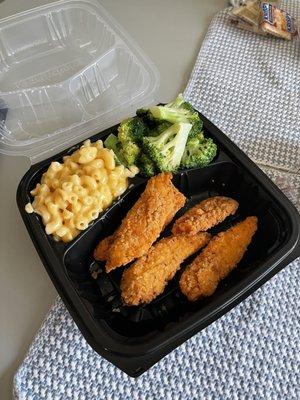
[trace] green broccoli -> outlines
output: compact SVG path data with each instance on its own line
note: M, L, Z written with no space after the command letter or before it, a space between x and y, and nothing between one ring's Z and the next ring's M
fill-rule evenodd
M181 104L181 108L188 110L191 112L195 112L196 110L194 108L189 102L185 101L185 102Z
M176 99L167 104L165 107L172 108L185 108L185 109L193 112L195 109L194 108L188 101L184 100L182 93L178 93L180 94L176 97Z
M183 93L180 93L175 100L167 104L166 107L169 108L184 109L194 112L195 110L191 104L185 100L182 94Z
M167 171L172 172L176 172L180 164L182 156L183 155L189 133L193 125L189 123L175 123L159 135L154 137L144 137L143 144L144 149L150 158L154 161L161 172Z
M120 152L121 157L126 161L125 165L130 166L135 164L137 160L141 150L139 146L132 141L128 141L121 143L121 147L122 145Z
M206 165L216 156L217 148L214 142L210 139L205 138L202 131L203 125L198 113L189 102L185 101L182 94L179 94L176 99L164 106L161 105L137 110L137 116L122 121L118 129L118 136L110 134L105 142L105 146L113 150L115 154L117 162L127 166L134 165L138 166L142 175L149 177L154 175L159 171L165 171L176 172L179 167L186 168L202 167Z
M179 94L175 100L171 102L164 106L160 105L147 108L142 108L137 110L137 115L143 119L149 126L154 127L159 124L163 121L167 121L171 123L185 122L186 123L194 123L200 121L199 116L197 112L191 105L191 104L185 101L182 94Z
M104 146L109 149L113 150L114 152L116 163L119 164L127 165L126 162L121 153L121 144L116 135L112 134L110 134L106 139L104 142Z
M149 112L155 121L168 121L172 123L177 123L181 122L188 123L193 123L199 119L198 113L195 111L192 112L189 110L178 108L169 108L165 106L154 106L149 108Z
M185 101L182 94L179 94L176 99L172 102L166 105L167 108L177 108L184 109L190 111L194 116L195 110L193 107L189 102ZM189 138L202 131L203 127L203 123L198 114L196 119L195 117L195 121L189 135Z
M105 139L104 144L106 148L111 149L116 153L118 152L119 148L119 141L115 134L111 134Z
M199 120L194 123L191 130L189 134L189 139L196 136L197 137L201 134L203 135L202 131L203 127L203 123L201 119L199 117ZM204 136L203 137L204 139Z
M155 164L151 158L146 154L142 152L139 157L137 161L137 165L141 174L142 175L146 177L151 177L155 175L157 171L156 165Z
M161 123L157 125L152 129L149 132L147 136L157 136L167 129L172 125L170 122L166 121L162 121Z
M149 109L150 108L141 108L136 111L137 116L143 120L147 125L151 129L155 128L156 126L162 122L162 121L157 120L151 113Z
M182 108L182 106L185 102L184 98L183 97L182 93L180 93L175 100L174 100L166 105L166 107L171 108Z
M118 164L122 164L126 166L134 165L141 151L139 146L131 140L126 140L120 141L118 137L112 134L110 134L104 143L105 147L113 150L115 155L116 161Z
M147 134L148 130L147 126L143 122L141 118L137 117L133 117L122 121L118 128L118 139L120 143L120 154L122 158L126 160L126 165L130 166L135 164L141 150L139 144L142 140L143 136Z
M188 138L184 153L182 157L181 164L181 168L188 168L203 167L209 164L215 157L217 153L217 147L211 138L205 138L202 131L193 136Z
M142 119L138 117L134 117L123 120L118 127L118 138L121 142L122 143L128 141L133 141L134 143L138 143L142 140L143 136L147 135L148 128L147 127L144 123Z

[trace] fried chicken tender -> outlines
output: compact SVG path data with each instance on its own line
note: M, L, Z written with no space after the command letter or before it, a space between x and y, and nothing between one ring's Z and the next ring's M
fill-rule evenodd
M109 236L100 241L96 248L94 252L94 258L99 261L106 261L109 249L114 240L114 234L113 234ZM171 222L174 216L178 210L178 202L174 202L176 203L171 204L169 209L167 210L166 210L168 214L163 229Z
M192 208L188 210L185 214L175 221L172 230L173 235L188 234L194 234L200 231L205 231L221 222L230 215L235 213L238 207L238 202L230 198L221 196L215 196L204 200Z
M237 224L226 231L220 233L211 239L211 240L205 248L186 269L183 273L180 280L180 287L182 292L190 301L194 301L202 297L206 297L212 295L215 291L219 282L227 276L236 266L242 258L248 246L251 242L253 236L257 229L257 218L252 216Z
M100 241L95 250L94 251L94 258L99 261L106 261L107 257L108 251L114 239L114 234L113 234L109 236Z
M134 264L124 271L122 278L121 285L122 298L125 304L133 306L142 303L149 303L160 294L163 292L167 284L174 276L183 261L202 247L207 244L210 238L210 234L202 232L191 236L184 235L167 237L161 240L151 247L148 253L136 261Z
M107 252L106 272L108 272L146 254L149 249L158 237L168 222L173 218L176 213L185 203L185 196L175 188L171 181L172 177L172 173L162 173L155 176L149 180L144 191L138 200L128 213L115 233L111 244Z

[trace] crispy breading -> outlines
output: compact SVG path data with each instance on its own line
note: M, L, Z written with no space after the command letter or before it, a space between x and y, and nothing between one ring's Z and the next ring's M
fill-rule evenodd
M99 261L106 261L107 259L108 251L110 247L114 240L114 234L113 234L109 236L100 241L96 248L94 252L94 258ZM174 202L174 203L170 205L170 207L166 212L168 213L167 216L163 229L171 222L174 216L178 210L178 202ZM178 189L174 188L175 192Z
M170 236L165 238L153 245L147 254L139 259L123 273L121 284L122 298L125 304L130 305L137 305L143 303L148 303L164 291L166 285L174 276L183 261L202 247L207 244L210 238L210 234L202 232L192 236L190 235Z
M236 266L242 258L257 229L257 217L248 217L248 218L232 227L226 231L220 233L211 239L207 246L203 250L187 268L183 273L180 280L180 287L182 292L190 301L194 301L200 298L212 295L216 289L219 282L227 276Z
M109 236L100 241L99 243L94 251L94 258L99 261L106 261L108 251L114 239L114 234L113 234Z
M138 200L128 213L115 233L113 242L109 248L107 254L106 271L108 272L146 254L151 246L159 236L161 232L169 221L173 218L176 213L185 203L185 196L176 189L172 183L172 173L162 173L155 176L149 180L144 191Z
M211 197L202 201L198 204L190 209L178 219L175 222L172 229L172 233L175 235L184 234L194 234L200 231L205 231L221 222L230 215L235 213L238 207L238 202L230 198L221 196L214 196L216 197Z

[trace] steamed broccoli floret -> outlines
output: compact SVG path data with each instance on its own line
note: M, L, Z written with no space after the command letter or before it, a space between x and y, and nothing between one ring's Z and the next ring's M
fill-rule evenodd
M124 120L120 123L118 130L118 138L121 147L120 152L121 156L125 159L126 165L130 166L131 165L135 164L141 150L139 144L144 136L148 131L147 127L139 117L135 117Z
M195 111L192 112L188 110L179 108L171 108L164 106L154 106L149 108L149 111L153 118L157 121L168 121L172 123L177 123L181 122L188 123L192 123L196 122L199 118L198 113Z
M203 138L204 138L202 131L203 127L203 124L202 119L201 121L199 117L199 120L194 123L191 130L189 134L189 139L196 136L198 137L198 135L202 134Z
M166 107L171 108L182 108L182 106L185 102L184 98L183 97L182 93L180 93L175 100L174 100L166 105Z
M136 111L137 116L143 120L150 128L152 128L158 125L162 121L157 120L151 113L149 108L141 108Z
M184 98L181 92L174 101L166 105L168 106L166 107L182 108L186 109L192 112L196 111L195 110L193 106L187 101Z
M184 153L181 162L181 168L188 168L203 167L209 164L213 160L217 153L217 147L211 138L205 139L202 132L198 133L198 134L188 138Z
M117 164L121 164L126 165L126 161L123 157L121 153L121 144L117 137L113 134L110 134L106 139L104 142L105 147L109 149L113 150Z
M120 144L122 145L120 152L121 157L125 160L125 165L130 166L135 164L139 155L141 150L139 146L132 141L127 141Z
M180 93L175 100L171 102L166 105L167 108L177 108L189 110L189 111L194 112L195 110L191 104L185 100L182 94L183 93Z
M196 111L193 107L189 102L185 101L182 94L179 94L176 99L172 102L166 105L167 108L178 108L187 110L192 113L195 119L194 123L189 135L189 138L192 137L202 131L203 127L203 123L198 114L197 112L197 116L196 118L194 114Z
M199 116L197 111L193 107L193 106L184 99L182 94L179 94L176 99L164 106L155 106L148 108L142 108L137 110L137 114L151 129L151 133L149 133L150 136L154 136L158 126L163 122L169 122L170 124L180 122L184 122L191 123L195 125L193 129L194 133L202 130L202 122Z
M105 139L104 144L106 148L111 149L116 153L118 150L119 142L118 137L113 134L111 134Z
M198 114L189 103L185 102L181 93L175 100L164 106L160 105L147 108L142 108L137 111L137 115L140 117L150 125L152 126L160 123L163 121L167 121L171 123L183 122L188 123L193 123L199 120Z
M146 135L148 130L147 126L144 123L141 118L137 117L133 117L125 120L121 122L118 128L118 137L121 142L122 143L126 141L132 141L136 143L140 142L144 135Z
M145 153L141 153L137 161L137 165L141 174L146 177L151 177L155 175L157 171L156 165L155 164L151 158L146 154Z
M147 136L157 136L161 134L164 131L169 128L172 124L170 122L166 121L162 121L161 123L157 125L152 129L149 132Z
M156 137L145 137L143 140L143 145L145 150L149 156L156 164L158 168L161 172L167 171L172 172L176 172L180 164L189 133L192 127L192 124L186 123L175 123Z
M179 94L175 100L167 105L166 107L170 107L184 109L190 111L193 115L196 111L194 108L189 102L185 101L182 94ZM203 127L203 123L198 114L196 119L195 117L195 121L189 135L189 138L192 137L202 131Z
M194 112L195 110L194 108L189 102L185 101L185 102L181 104L181 108L188 110L191 112Z

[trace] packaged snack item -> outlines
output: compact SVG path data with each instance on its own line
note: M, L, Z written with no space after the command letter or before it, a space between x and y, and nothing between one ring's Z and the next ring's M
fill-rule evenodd
M242 20L236 19L230 19L230 23L231 25L241 29L253 32L257 34L263 35L266 36L267 34L260 29L259 26L260 25L251 25Z
M234 6L229 13L230 17L230 24L241 29L253 32L258 34L267 36L267 35L279 37L290 41L298 32L295 20L291 15L279 8L279 1L275 1L263 2L259 0L244 0L241 5Z
M247 24L251 26L247 28L246 29L252 30L250 27L253 26L257 26L259 25L260 13L260 2L257 0L250 0L248 1L247 1L243 4L239 6L234 7L231 11L231 16L236 19L236 20L245 22ZM240 28L241 27L246 24L241 24Z
M261 12L260 28L264 33L268 34L288 40L291 40L297 33L297 28L295 20L286 12L269 3L262 2L260 6Z

